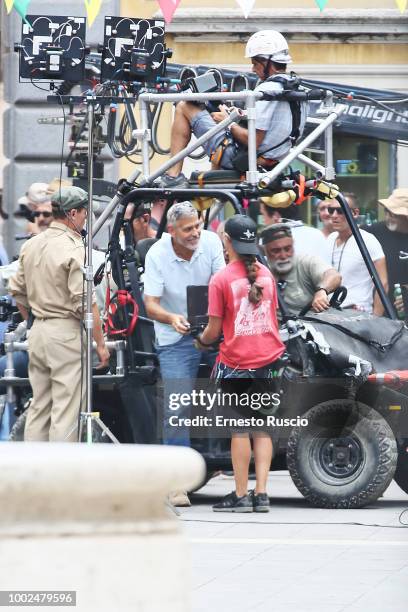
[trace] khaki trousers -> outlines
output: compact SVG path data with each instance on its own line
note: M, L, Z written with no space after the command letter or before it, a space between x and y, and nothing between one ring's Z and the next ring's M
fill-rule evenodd
M78 416L82 406L84 410L85 384L85 378L83 385L83 393L81 399L81 353L80 320L71 319L36 319L29 333L28 340L29 364L29 377L33 392L33 400L28 410L24 436L24 441L77 441Z

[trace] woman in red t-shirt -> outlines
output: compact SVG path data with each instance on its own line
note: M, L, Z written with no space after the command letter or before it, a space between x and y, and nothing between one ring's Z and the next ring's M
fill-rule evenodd
M259 411L259 401L256 408L248 407L248 400L243 404L243 393L253 399L255 390L270 391L271 405L278 402L276 393L272 402L271 386L266 386L265 379L272 379L283 365L280 360L285 348L278 334L276 285L272 275L266 267L256 261L257 248L256 241L256 224L248 216L236 215L226 221L223 240L229 259L228 266L214 275L209 284L209 324L197 339L198 349L210 347L223 333L224 338L220 346L219 361L214 371L223 391L241 394L238 404L234 407L239 416L263 418ZM231 452L236 490L212 507L214 511L251 512L269 512L269 499L265 491L272 458L272 440L267 432L258 430L252 432L256 477L256 489L248 494L248 476L251 454L251 444L248 427L241 429L232 426Z

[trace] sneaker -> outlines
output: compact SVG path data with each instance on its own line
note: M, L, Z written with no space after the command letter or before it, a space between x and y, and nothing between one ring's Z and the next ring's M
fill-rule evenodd
M185 491L174 491L176 492L171 492L168 497L168 500L170 504L176 507L190 507L191 503L187 494Z
M175 177L165 174L158 178L154 182L154 186L160 188L166 189L177 188L183 189L189 187L188 181L184 174L182 173Z
M253 512L269 512L270 506L270 502L267 493L262 493L256 494L254 489L249 494L251 500L253 505Z
M213 506L213 512L234 512L245 513L253 511L253 505L251 500L247 494L239 498L234 491L223 498L222 501L214 505Z

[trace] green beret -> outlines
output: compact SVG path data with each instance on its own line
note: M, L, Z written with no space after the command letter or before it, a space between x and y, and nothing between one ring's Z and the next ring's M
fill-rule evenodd
M52 205L66 212L81 207L88 208L88 193L79 187L73 186L69 186L67 187L62 187L51 195L51 201Z

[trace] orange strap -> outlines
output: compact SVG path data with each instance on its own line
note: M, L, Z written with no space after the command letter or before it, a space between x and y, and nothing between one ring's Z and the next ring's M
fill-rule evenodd
M307 197L310 197L310 195L305 195L305 176L300 174L299 176L298 189L298 196L294 203L297 205L299 205L303 203Z
M218 147L214 150L210 156L210 160L213 165L219 167L225 150L228 145L232 142L227 136Z

